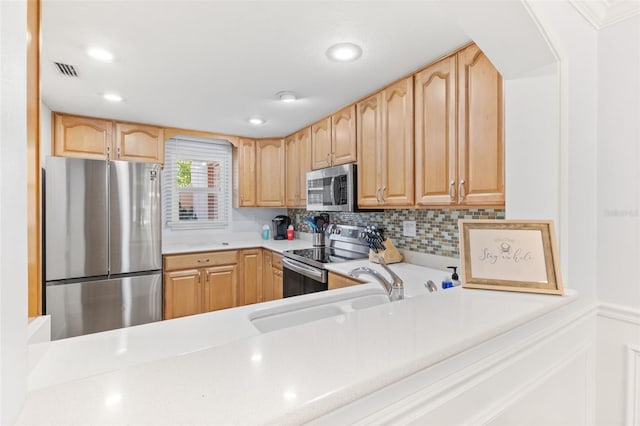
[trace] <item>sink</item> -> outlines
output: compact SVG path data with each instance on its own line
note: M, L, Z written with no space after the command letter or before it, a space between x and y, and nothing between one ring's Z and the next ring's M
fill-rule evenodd
M253 325L262 333L280 329L321 319L340 315L345 313L340 308L331 304L327 304L314 307L307 308L255 318L251 320Z
M249 320L262 333L290 327L326 318L339 316L355 311L379 305L390 303L384 289L373 287L335 294L334 292L315 293L297 298L292 298L290 303L286 303L278 306L255 310L249 316Z

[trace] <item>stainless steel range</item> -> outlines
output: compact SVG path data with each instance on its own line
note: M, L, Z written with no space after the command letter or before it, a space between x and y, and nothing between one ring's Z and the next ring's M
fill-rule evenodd
M328 272L325 268L325 264L364 259L368 258L369 246L361 237L364 227L331 224L326 232L329 244L325 247L320 247L287 251L283 252L283 297L289 297L328 289Z

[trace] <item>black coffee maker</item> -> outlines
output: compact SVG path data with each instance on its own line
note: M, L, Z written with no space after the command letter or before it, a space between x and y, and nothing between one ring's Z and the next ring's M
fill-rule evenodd
M278 215L272 219L272 232L274 240L280 240L287 239L287 229L291 223L291 221L289 217L285 215Z

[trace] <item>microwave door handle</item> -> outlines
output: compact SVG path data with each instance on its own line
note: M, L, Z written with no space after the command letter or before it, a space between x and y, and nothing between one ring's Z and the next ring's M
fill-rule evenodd
M336 193L335 188L336 181L336 177L335 176L331 178L330 191L331 205L338 205L338 203L335 196Z

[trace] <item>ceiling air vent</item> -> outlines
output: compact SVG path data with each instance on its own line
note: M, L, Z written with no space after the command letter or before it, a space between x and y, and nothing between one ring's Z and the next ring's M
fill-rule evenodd
M78 75L73 65L70 65L58 62L54 62L59 72L63 75L71 77L77 77Z

